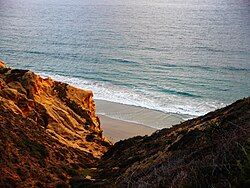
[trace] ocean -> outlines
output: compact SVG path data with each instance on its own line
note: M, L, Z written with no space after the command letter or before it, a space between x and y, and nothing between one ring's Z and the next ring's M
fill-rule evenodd
M246 0L141 0L134 1L114 0L20 0L0 0L0 58L14 68L29 69L45 76L49 76L57 80L69 83L81 88L89 89L94 92L94 98L123 104L138 106L163 112L183 115L188 118L198 116L226 105L238 99L249 96L250 92L250 1Z

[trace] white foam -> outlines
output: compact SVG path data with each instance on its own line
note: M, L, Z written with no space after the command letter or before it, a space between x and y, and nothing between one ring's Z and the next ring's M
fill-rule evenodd
M208 99L195 99L188 97L183 97L171 95L157 93L157 91L138 91L125 87L115 85L107 83L101 82L90 81L79 78L64 76L54 74L40 73L39 74L44 77L50 77L56 80L67 83L79 88L92 90L94 94L94 98L97 99L129 105L138 106L167 113L182 114L187 115L188 118L194 117L202 115L226 105L217 101L213 101Z

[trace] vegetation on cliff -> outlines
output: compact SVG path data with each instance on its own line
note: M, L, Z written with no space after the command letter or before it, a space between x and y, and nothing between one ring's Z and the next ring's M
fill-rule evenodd
M53 186L59 182L66 183L68 179L76 175L80 175L88 168L95 166L97 160L110 147L110 143L102 135L99 119L95 114L95 105L92 96L92 92L78 89L63 83L57 82L50 79L44 79L30 71L11 69L6 67L3 62L0 62L0 137L1 141L0 150L0 187L8 186L13 187L17 186L22 187L30 187L36 185L39 187L46 186Z
M171 128L158 131L149 136L140 136L116 143L100 160L99 168L104 170L99 176L108 179L108 184L120 187L217 187L250 187L250 97L238 101L226 107L207 114L207 115L184 122Z
M150 136L139 136L118 142L113 146L103 137L99 119L95 114L95 107L91 91L84 91L65 84L48 79L44 79L29 71L12 69L5 67L4 63L0 62L0 138L1 142L0 149L0 187L56 187L151 187L250 187L250 97L238 101L226 107L166 129L159 130Z

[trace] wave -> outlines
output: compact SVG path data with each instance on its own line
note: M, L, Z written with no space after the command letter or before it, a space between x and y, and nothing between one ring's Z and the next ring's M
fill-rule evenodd
M176 95L181 95L189 97L194 97L199 98L202 96L197 95L187 92L179 91L168 89L161 89L162 92Z
M56 53L50 52L40 51L24 50L0 50L0 52L7 53L15 54L19 53L24 54L36 55L41 56L41 55L47 57L51 57L57 59L59 59L62 60L60 59L73 60L71 59L76 60L82 60L83 57L82 56L80 53L71 53L55 52Z
M108 59L111 61L124 64L131 64L138 65L139 63L134 61L123 59L116 58L118 59L114 58L112 59Z
M202 50L203 51L217 52L223 53L226 51L219 49L214 48L212 47L203 46L199 46L195 48Z
M231 71L250 71L250 69L246 68L235 67L229 66L231 67L223 67L223 69Z
M171 68L181 68L200 69L200 70L213 72L220 71L237 71L241 72L250 71L250 68L243 67L227 66L213 66L197 65L181 65L175 64L165 63L163 64L157 65L153 65L152 68L159 70Z
M217 101L214 101L203 99L198 98L189 93L183 92L175 92L171 94L166 93L162 93L158 91L137 91L125 86L120 86L109 83L102 82L98 81L92 81L74 77L57 75L52 73L52 74L45 73L43 72L39 72L40 75L44 77L50 77L56 80L64 82L75 86L76 87L84 89L92 90L94 94L94 98L97 99L129 105L142 107L145 108L164 112L165 113L169 113L183 115L190 118L198 116L203 115L220 107L224 106L224 104ZM178 95L173 95L175 93Z

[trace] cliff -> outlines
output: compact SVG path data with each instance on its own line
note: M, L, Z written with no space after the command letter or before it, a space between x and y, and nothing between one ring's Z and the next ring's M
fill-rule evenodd
M63 83L57 82L50 79L44 79L29 71L12 69L6 67L3 62L0 62L0 137L1 141L0 150L0 187L119 187L250 187L250 97L239 100L228 106L205 115L182 123L169 128L157 131L150 136L139 136L117 142L113 146L103 137L99 119L95 114L95 106L92 92L78 89Z
M44 79L30 71L26 70L20 70L7 68L3 62L0 62L0 124L1 128L0 135L1 142L0 149L0 187L8 185L12 187L15 185L22 187L30 187L35 185L44 186L53 186L58 181L66 182L69 178L82 172L90 167L93 167L98 158L110 147L110 143L103 137L99 119L95 114L95 104L93 100L93 93L90 91L77 89L64 83L57 82L50 79Z

